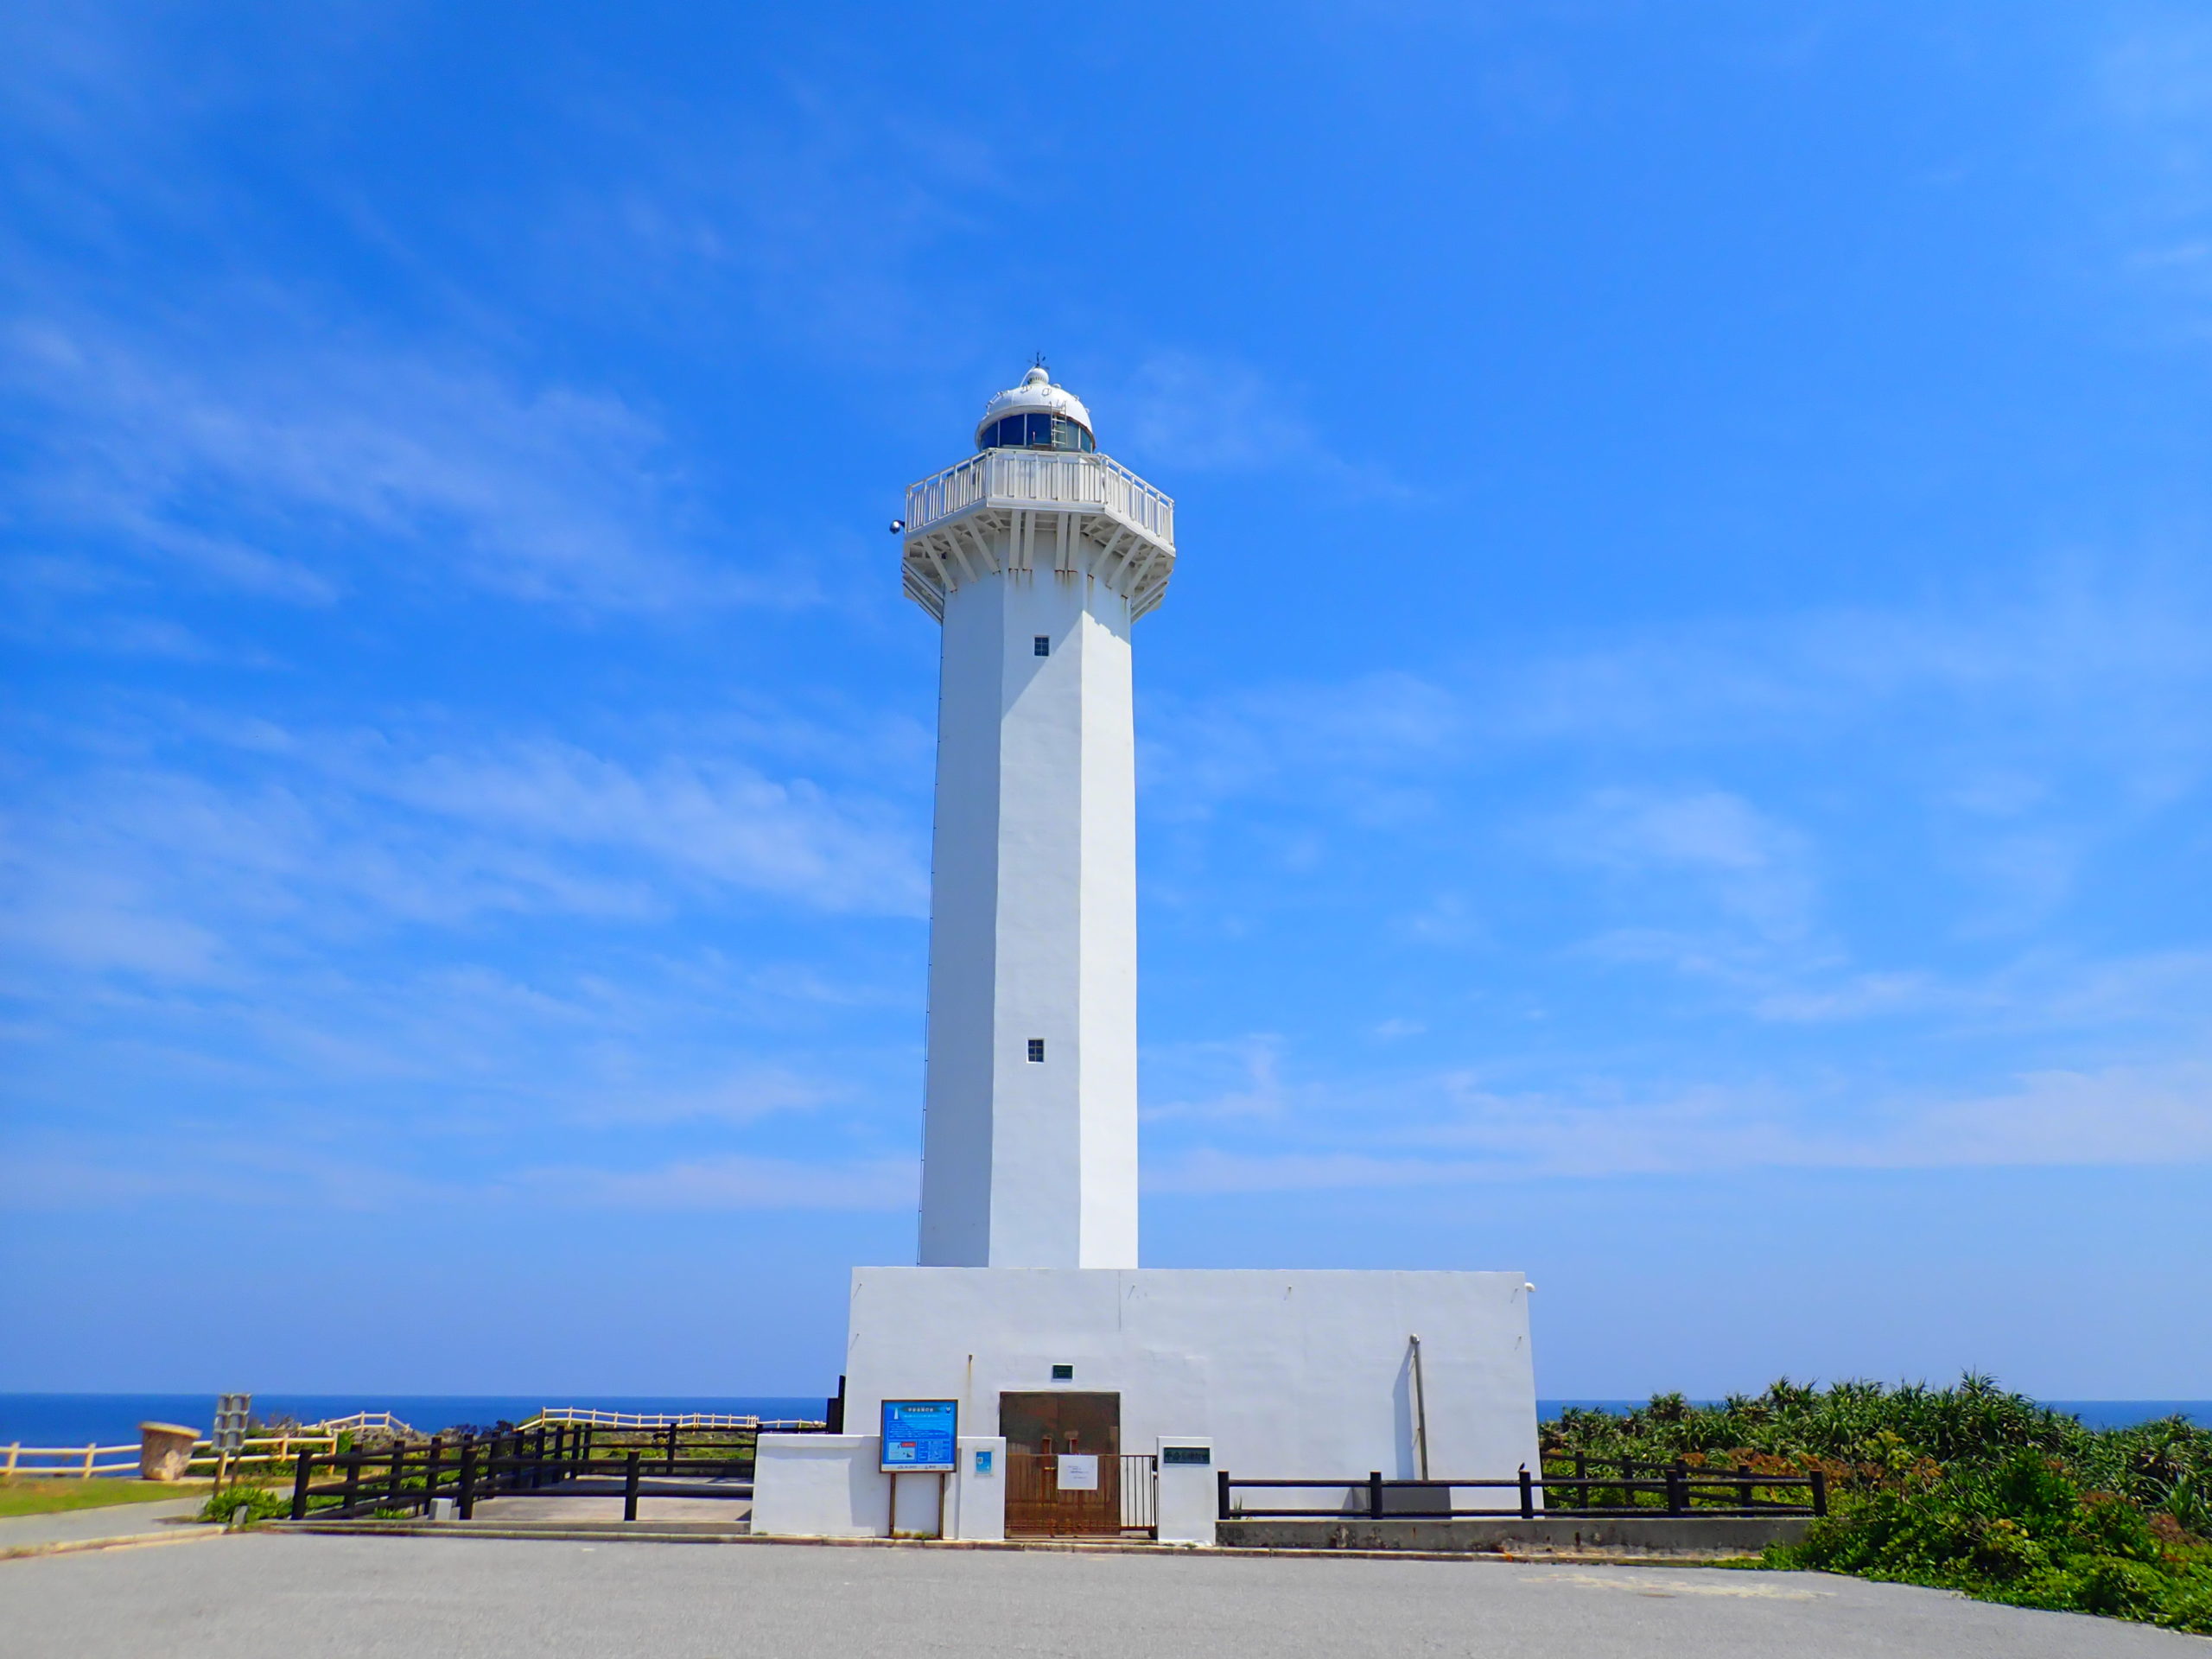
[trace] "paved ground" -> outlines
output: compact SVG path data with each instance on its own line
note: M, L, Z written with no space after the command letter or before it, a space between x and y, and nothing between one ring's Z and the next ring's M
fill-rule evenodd
M244 1535L186 1548L55 1555L0 1563L0 1629L10 1659L286 1659L574 1655L860 1659L1051 1655L1084 1659L1195 1651L1209 1659L1405 1659L1425 1655L1512 1656L1543 1659L1774 1659L1774 1656L1957 1659L2094 1659L2212 1654L2212 1643L2107 1621L1988 1606L1932 1592L1821 1577L1683 1568L1629 1569L1475 1562L1404 1562L774 1545L667 1545Z
M0 1554L11 1550L120 1536L173 1535L205 1504L205 1494L181 1499L120 1504L40 1515L0 1517Z
M555 1497L510 1496L476 1503L472 1513L480 1522L543 1523L576 1521L621 1522L625 1501L620 1497L563 1495ZM661 1497L640 1495L639 1521L709 1521L741 1528L749 1520L751 1503L742 1499Z

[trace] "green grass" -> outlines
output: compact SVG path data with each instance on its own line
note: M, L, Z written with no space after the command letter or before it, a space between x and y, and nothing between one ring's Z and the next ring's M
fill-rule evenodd
M199 1497L209 1490L207 1482L156 1483L132 1478L42 1478L0 1481L0 1517L61 1512L122 1504Z
M1832 1492L1830 1514L1798 1545L1770 1548L1764 1564L1938 1586L2010 1605L2112 1615L2212 1635L2212 1432L2177 1419L2101 1431L1972 1375L1948 1389L1846 1382L1823 1390L1780 1381L1759 1396L1734 1396L1717 1407L1692 1407L1679 1395L1661 1395L1627 1414L1571 1408L1541 1431L1548 1473L1578 1454L1776 1473L1826 1471Z

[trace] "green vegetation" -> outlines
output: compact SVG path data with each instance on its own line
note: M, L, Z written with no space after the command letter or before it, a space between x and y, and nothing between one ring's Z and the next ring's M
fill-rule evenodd
M2113 1615L2212 1635L2212 1432L2177 1419L2101 1431L1971 1375L1949 1389L1847 1382L1823 1390L1779 1381L1762 1395L1699 1408L1672 1394L1624 1415L1571 1408L1541 1431L1547 1473L1569 1473L1575 1455L1780 1473L1827 1471L1832 1510L1800 1545L1770 1548L1764 1564L1936 1586L2011 1605Z
M199 1516L202 1521L229 1523L240 1506L248 1508L248 1522L289 1515L291 1500L289 1491L270 1486L241 1482L227 1485L210 1494Z
M207 1489L205 1482L161 1484L130 1477L81 1478L47 1478L0 1481L0 1517L60 1512L198 1496Z

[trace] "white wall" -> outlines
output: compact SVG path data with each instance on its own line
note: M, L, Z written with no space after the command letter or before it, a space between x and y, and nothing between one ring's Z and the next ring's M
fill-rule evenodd
M1001 1391L1066 1389L1120 1393L1123 1450L1149 1450L1160 1435L1210 1438L1217 1467L1251 1478L1414 1476L1417 1471L1408 1338L1421 1336L1433 1475L1501 1478L1538 1465L1525 1281L1518 1273L1198 1270L1083 1270L861 1268L853 1274L847 1390L849 1421L874 1423L884 1398L958 1398L963 1429L995 1433ZM1055 1383L1053 1363L1073 1364L1073 1379Z
M1128 600L1080 570L1055 569L1045 549L1012 549L1003 531L993 552L1002 568L948 594L944 618L933 874L920 1260L931 1265L1131 1268L1137 1262L1135 789ZM1051 542L1053 515L1036 514L1017 534ZM1046 1042L1044 1063L1027 1060L1030 1039ZM1048 657L1033 654L1037 636L1051 642Z
M1217 1485L1211 1440L1204 1437L1161 1435L1156 1438L1155 1535L1159 1542L1210 1545L1216 1541L1218 1511ZM1170 1461L1169 1448L1183 1451L1201 1450L1208 1454L1204 1464Z
M893 1478L880 1470L881 1441L876 1435L762 1434L756 1460L751 1529L755 1534L814 1537L886 1537L894 1530L900 1535L989 1540L1004 1538L1005 1450L1003 1440L991 1435L963 1435L958 1440L959 1468L944 1479L941 1510L938 1476L916 1473ZM977 1471L977 1452L988 1452L988 1471Z
M947 1518L946 1536L966 1540L1001 1540L1005 1537L1006 1449L1002 1437L963 1435L959 1438L959 1469L949 1490L951 1511ZM979 1456L988 1462L988 1468L979 1468Z
M879 1470L880 1439L874 1435L762 1434L759 1437L751 1526L755 1533L803 1536L887 1536L890 1529L890 1478Z

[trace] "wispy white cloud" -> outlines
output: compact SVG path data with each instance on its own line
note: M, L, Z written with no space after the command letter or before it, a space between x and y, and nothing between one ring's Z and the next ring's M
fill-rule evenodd
M1848 1102L1837 1086L1808 1096L1776 1086L1696 1086L1653 1096L1495 1093L1453 1072L1347 1090L1300 1088L1300 1134L1275 1126L1270 1145L1192 1144L1147 1164L1147 1190L1181 1193L1455 1185L1503 1179L1608 1178L1784 1169L1921 1169L2027 1166L2183 1166L2212 1162L2212 1065L2191 1060L2158 1065L2025 1073L1988 1092L1950 1094L1925 1090ZM1357 1141L1315 1130L1344 1122L1387 1125Z
M1158 351L1147 357L1119 384L1109 378L1085 396L1095 397L1103 447L1133 459L1171 466L1182 472L1244 472L1297 468L1306 486L1348 499L1408 504L1421 494L1376 461L1350 459L1330 442L1300 410L1296 395L1242 362L1179 351Z
M638 1172L593 1166L549 1166L531 1170L518 1178L517 1186L543 1199L587 1207L646 1211L753 1211L770 1210L893 1211L915 1208L919 1199L918 1160L883 1158L839 1162L729 1155L702 1160L675 1161Z
M795 778L774 779L731 756L620 757L534 738L476 740L463 748L409 733L296 733L262 722L238 730L253 747L240 776L240 753L98 757L82 768L41 772L23 766L0 852L12 957L25 973L32 963L183 979L224 979L327 949L340 939L400 926L455 928L487 915L556 914L634 923L736 893L803 910L915 917L926 906L919 830L903 804Z
M1612 788L1599 791L1573 812L1543 823L1537 833L1544 848L1554 857L1597 866L1620 876L1677 888L1687 880L1711 894L1723 912L1771 938L1802 935L1808 925L1816 893L1807 837L1733 793L1717 790L1669 792Z
M132 556L175 562L208 583L292 603L326 604L364 578L435 586L453 579L518 599L605 611L804 602L816 595L810 578L766 559L710 560L696 547L696 508L658 429L646 414L609 395L556 385L529 386L487 368L320 340L305 324L276 327L219 356L192 361L133 341L114 326L84 320L18 321L8 331L0 368L18 406L17 510L32 535L89 543L91 556Z

